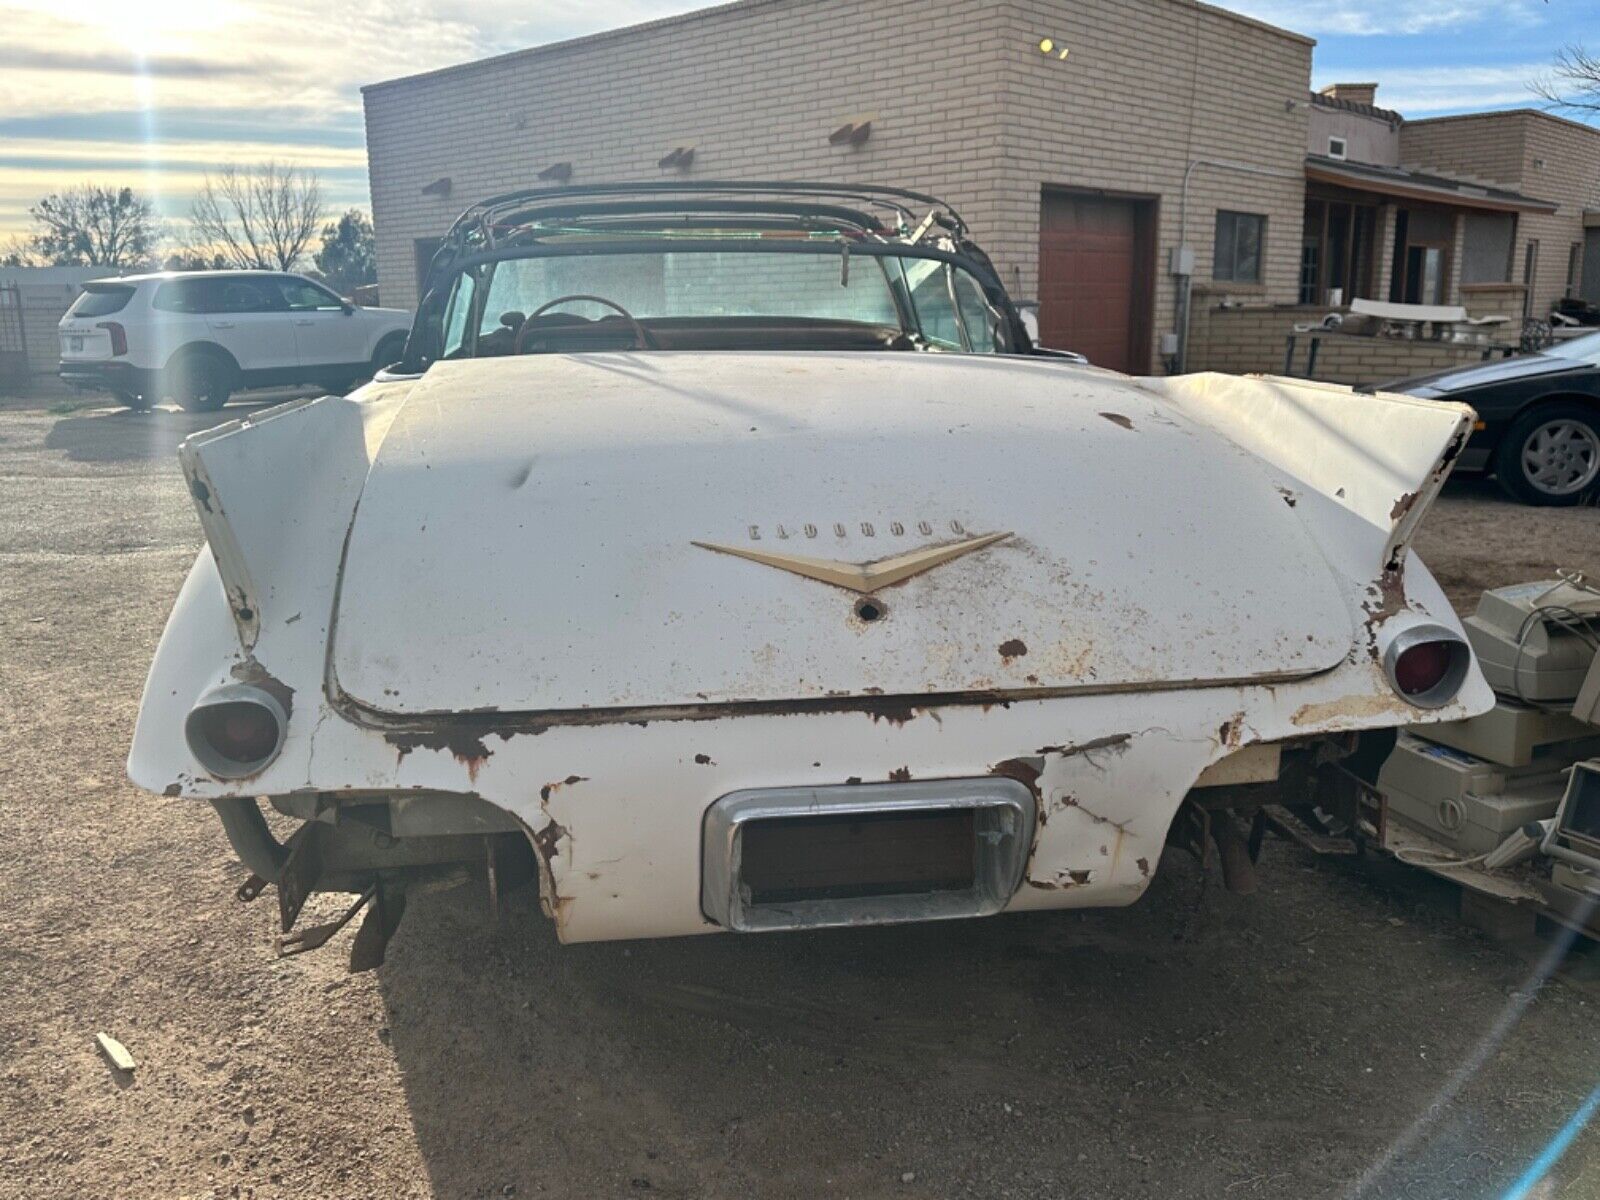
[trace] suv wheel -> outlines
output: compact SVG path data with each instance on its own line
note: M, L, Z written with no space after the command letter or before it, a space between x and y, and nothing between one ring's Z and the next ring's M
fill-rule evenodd
M196 352L186 355L169 373L169 389L180 406L190 412L210 412L223 408L233 389L234 371L232 365L219 355L206 352Z
M1507 429L1496 452L1495 463L1499 483L1513 497L1525 503L1552 506L1568 506L1582 503L1600 480L1600 412L1580 403L1560 401L1537 406L1521 416Z

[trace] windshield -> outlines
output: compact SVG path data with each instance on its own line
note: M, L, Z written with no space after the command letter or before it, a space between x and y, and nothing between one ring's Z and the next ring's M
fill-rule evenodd
M994 353L1005 343L1001 319L973 273L940 259L846 253L843 246L822 253L673 249L509 258L480 265L457 276L443 314L443 357L452 358L592 349L918 349Z
M1600 365L1600 333L1594 333L1555 343L1542 352L1548 356L1573 360L1591 365Z

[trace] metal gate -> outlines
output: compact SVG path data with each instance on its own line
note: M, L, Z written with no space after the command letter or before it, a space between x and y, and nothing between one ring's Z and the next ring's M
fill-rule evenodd
M21 295L19 284L0 284L0 381L20 381L28 375L28 367Z

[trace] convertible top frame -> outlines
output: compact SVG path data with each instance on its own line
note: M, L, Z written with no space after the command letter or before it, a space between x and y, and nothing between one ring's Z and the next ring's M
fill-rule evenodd
M862 234L915 243L937 226L957 241L963 241L968 227L952 205L930 195L889 186L777 181L708 181L700 182L615 183L526 189L505 193L476 202L460 214L445 237L445 245L464 250L475 233L483 249L495 249L498 236L525 225L538 216L598 215L602 213L706 213L784 215L796 218L828 217L854 225ZM894 214L895 226L887 228L876 213L842 205L841 200ZM614 205L592 203L602 199L619 201Z
M937 259L968 268L1006 322L1013 344L1037 353L1015 307L988 256L967 237L967 224L953 206L928 194L888 186L797 181L706 181L702 182L613 183L521 189L476 201L456 218L430 262L404 361L410 373L431 363L436 347L428 335L456 273L483 262L526 257L619 253L657 247L680 252L725 250L843 254L894 255ZM741 241L729 236L728 223L742 224L753 236Z

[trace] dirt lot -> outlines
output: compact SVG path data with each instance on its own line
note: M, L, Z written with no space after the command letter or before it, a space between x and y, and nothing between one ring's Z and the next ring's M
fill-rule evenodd
M1502 1195L1600 1081L1600 970L1593 952L1572 955L1552 973L1538 945L1504 948L1457 924L1449 889L1392 864L1318 861L1285 842L1268 843L1259 895L1235 898L1169 853L1149 896L1128 910L1015 917L917 928L561 948L526 895L499 931L487 925L473 888L416 898L382 971L347 977L340 946L289 961L272 957L270 905L241 906L230 894L243 875L207 807L136 793L122 775L144 671L199 536L171 451L208 417L10 408L0 423L0 1198L668 1196L1035 1197L1485 1197ZM1600 513L1522 510L1471 480L1454 485L1431 517L1421 550L1456 598L1572 564L1600 570ZM1600 1133L1581 1133L1539 1195L1600 1197ZM140 1063L132 1081L119 1081L94 1048L101 1029L123 1040Z

